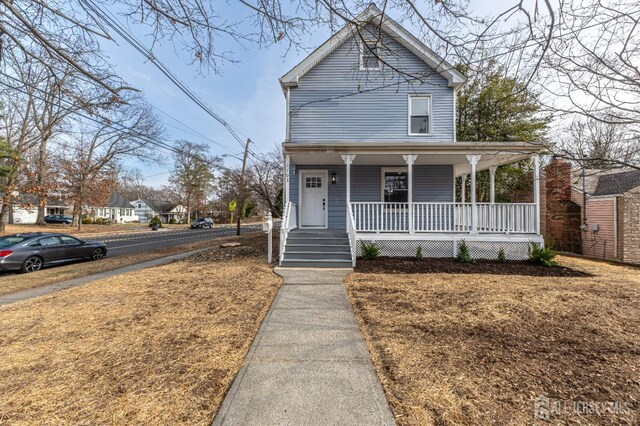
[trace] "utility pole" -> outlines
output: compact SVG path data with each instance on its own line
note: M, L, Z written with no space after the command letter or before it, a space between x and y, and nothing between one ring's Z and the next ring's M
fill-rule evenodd
M243 159L240 179L239 202L236 208L237 226L236 235L239 236L241 228L241 220L242 210L244 205L245 199L245 182L246 166L247 158L249 150L249 146L251 142L250 138L248 138L245 147Z

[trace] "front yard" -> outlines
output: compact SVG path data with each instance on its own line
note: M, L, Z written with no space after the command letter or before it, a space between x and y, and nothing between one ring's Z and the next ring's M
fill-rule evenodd
M265 262L266 236L254 234L233 239L243 242L243 246L234 248L215 248L175 263L118 276L29 301L0 307L0 423L67 424L209 424L231 382L239 368L257 330L273 299L281 281Z
M560 256L561 264L584 274L556 277L525 275L526 271L506 276L495 272L446 274L438 273L407 274L387 273L356 272L347 278L346 287L389 402L400 425L465 425L478 424L519 425L535 423L534 400L538 397L549 397L551 423L588 424L635 424L639 421L640 371L640 269ZM592 404L574 406L574 402Z

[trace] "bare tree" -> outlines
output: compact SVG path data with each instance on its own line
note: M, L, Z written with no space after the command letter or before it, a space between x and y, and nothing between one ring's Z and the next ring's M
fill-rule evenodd
M56 162L62 173L62 190L72 202L74 210L74 219L80 231L82 225L82 217L83 209L86 204L104 204L117 186L117 179L120 163L123 159L132 157L148 160L154 157L154 141L163 140L163 130L156 115L149 108L138 100L134 100L113 108L108 113L109 120L93 127L83 126L77 134L60 142L56 150L57 154Z
M2 195L2 205L0 209L0 231L4 231L7 220L10 215L14 199L14 194L24 183L24 177L25 161L30 151L37 145L39 138L32 117L33 91L27 88L23 93L12 91L3 91L0 97L0 134L7 148L13 154L2 161L7 171L0 179L0 191Z
M590 118L585 117L574 120L565 131L566 136L557 148L561 149L568 158L576 161L588 168L606 169L618 167L623 164L640 166L640 133L636 132L626 124L609 123Z
M278 217L282 214L282 206L277 203L278 194L282 189L282 156L280 148L278 146L269 152L257 155L255 159L253 160L249 170L249 184L251 190L264 207Z
M174 156L174 171L170 181L179 201L186 209L186 214L187 220L190 220L191 214L195 211L201 210L206 204L206 197L212 190L215 169L220 166L221 160L217 157L211 156L206 145L183 140L178 142L176 153Z

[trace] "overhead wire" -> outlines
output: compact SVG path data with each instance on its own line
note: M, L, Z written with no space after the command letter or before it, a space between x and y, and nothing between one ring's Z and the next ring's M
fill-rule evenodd
M245 149L247 142L242 140L233 126L232 126L205 103L181 80L141 42L134 36L127 31L113 15L103 9L92 0L79 0L83 4L101 20L154 65L177 87L191 100L204 111L222 125L235 140ZM255 153L249 149L249 154L256 157Z

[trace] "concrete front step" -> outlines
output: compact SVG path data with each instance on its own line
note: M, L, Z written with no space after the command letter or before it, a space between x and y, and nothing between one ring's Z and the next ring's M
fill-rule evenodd
M307 260L324 259L330 259L351 261L351 256L350 252L303 252L297 251L293 252L289 251L285 251L284 260L293 259Z
M295 244L288 242L285 247L285 254L292 252L331 252L350 253L350 248L349 244L331 245L320 245L316 244L312 245L308 244Z
M346 238L328 238L306 237L301 237L289 235L287 238L286 243L287 245L292 244L304 244L309 246L324 245L349 245L349 240Z
M348 260L320 259L302 260L304 259L285 259L281 262L283 267L305 267L328 268L352 268L352 264L351 260Z
M346 232L339 230L321 230L299 229L290 232L287 237L284 254L282 262L282 267L307 267L348 268L352 267L350 246L348 236Z
M344 231L336 230L303 230L297 229L289 232L289 236L313 237L338 238L348 238L348 234Z

